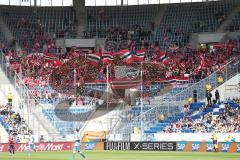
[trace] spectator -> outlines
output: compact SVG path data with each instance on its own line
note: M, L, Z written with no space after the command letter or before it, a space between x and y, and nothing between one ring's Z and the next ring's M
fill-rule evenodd
M164 118L164 114L162 112L159 117L159 122L163 122L165 117Z
M12 105L13 96L12 92L9 92L8 95L8 102L11 107Z
M208 91L206 92L206 96L208 104L208 105L212 105L212 95L210 91Z
M216 103L219 103L220 101L220 95L217 89L215 92L215 97Z

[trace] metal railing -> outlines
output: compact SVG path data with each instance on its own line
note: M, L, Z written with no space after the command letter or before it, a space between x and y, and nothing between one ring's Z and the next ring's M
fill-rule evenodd
M10 81L19 96L15 101L19 100L16 104L15 109L17 110L27 123L31 126L36 129L34 133L40 136L40 132L41 132L43 128L47 133L51 141L54 139L55 140L59 139L59 137L61 141L62 136L66 136L64 135L60 135L60 131L56 129L57 125L56 124L60 122L64 122L64 120L56 119L52 121L48 120L46 114L42 111L47 108L55 109L56 102L57 103L61 103L61 102L69 100L69 97L62 94L61 94L60 98L56 97L57 98L45 99L44 99L37 97L36 98L26 84L24 84L22 78L22 74L20 73L16 73L16 71L12 70L11 71L10 63L5 57L4 53L0 50L0 64L3 71L6 75ZM20 97L24 99L24 105L23 109L19 109L19 101ZM89 87L95 89L100 89L98 90L104 89L104 85L102 86L97 86L89 84L88 88ZM91 109L93 113L96 109L92 106L93 102L93 98L89 104L86 108ZM75 128L77 128L78 124L77 123L81 124L85 122L81 122L75 121L74 123L73 121L74 127ZM47 106L42 104L43 101L47 103ZM87 120L89 116L85 115L85 119ZM77 106L71 105L71 107L75 107ZM69 117L69 122L71 118L73 117ZM35 120L31 119L34 118Z
M19 113L24 119L27 124L34 129L34 133L38 135L39 136L41 135L43 128L47 133L49 135L43 135L50 139L56 139L56 137L54 137L59 135L54 131L54 129L50 124L44 117L42 113L42 109L44 108L39 102L38 98L33 95L26 85L22 83L22 80L17 73L13 70L11 70L9 61L5 58L4 54L0 49L0 58L2 71L4 72L10 81L14 88L14 89L17 93L17 94L13 96L17 96L14 99L15 104L14 109L19 112ZM20 102L21 97L23 100L23 102Z

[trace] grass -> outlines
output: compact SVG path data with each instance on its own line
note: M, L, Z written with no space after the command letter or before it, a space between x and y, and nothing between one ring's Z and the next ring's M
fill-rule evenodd
M194 152L190 153L182 152L170 152L138 151L86 151L85 153L87 157L87 160L240 160L240 153L200 153ZM16 155L12 156L7 153L0 153L0 160L71 160L71 153L70 151L68 152L41 152L31 153L31 157L28 157L27 153L16 153ZM80 156L76 156L76 160L81 160Z

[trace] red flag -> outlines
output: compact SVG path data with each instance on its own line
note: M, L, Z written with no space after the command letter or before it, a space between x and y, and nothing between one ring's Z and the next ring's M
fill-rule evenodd
M111 52L106 52L102 53L102 62L106 64L111 64L113 61L113 53Z
M43 56L46 61L46 62L50 62L51 63L58 59L57 55L55 54L47 53L43 53Z
M167 64L168 62L168 58L164 52L160 52L160 59L163 63Z
M119 55L122 60L126 63L131 63L133 59L133 57L129 50L120 50L117 54Z
M100 53L97 53L93 54L89 54L87 55L87 59L88 63L94 65L94 66L98 65L99 62L101 58L100 55Z
M145 54L145 49L140 49L142 50L137 50L135 54L134 53L133 58L134 62L142 62L144 60Z

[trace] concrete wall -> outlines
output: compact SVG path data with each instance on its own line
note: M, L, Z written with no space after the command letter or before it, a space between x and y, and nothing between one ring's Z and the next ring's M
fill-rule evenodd
M218 89L220 96L220 100L223 101L221 100L226 100L228 98L240 98L239 86L238 84L240 80L240 74L239 74L235 76L217 88L212 91L213 97L215 97L215 93L216 89Z

